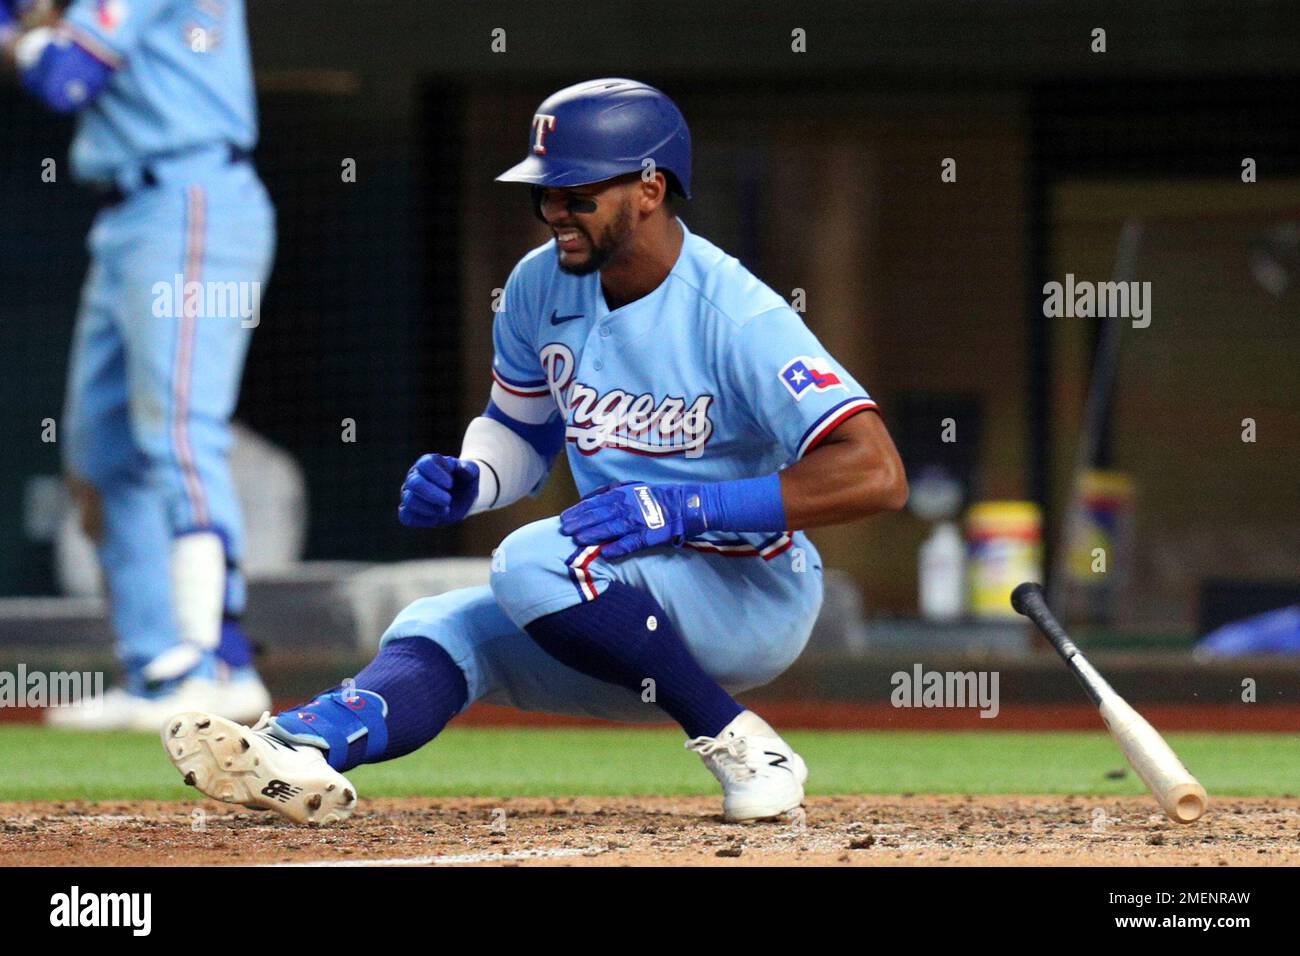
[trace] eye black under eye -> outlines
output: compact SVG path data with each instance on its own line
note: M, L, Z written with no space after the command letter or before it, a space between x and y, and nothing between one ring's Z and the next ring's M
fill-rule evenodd
M596 211L597 205L594 194L571 194L564 199L565 210L571 214L588 214ZM530 189L534 207L540 218L542 204L545 197L545 187L534 186Z

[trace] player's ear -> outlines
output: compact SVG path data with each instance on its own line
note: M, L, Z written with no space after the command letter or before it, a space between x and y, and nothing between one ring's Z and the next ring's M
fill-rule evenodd
M649 178L642 176L637 184L637 195L640 211L645 215L651 214L665 202L668 192L668 182L665 174L656 170Z

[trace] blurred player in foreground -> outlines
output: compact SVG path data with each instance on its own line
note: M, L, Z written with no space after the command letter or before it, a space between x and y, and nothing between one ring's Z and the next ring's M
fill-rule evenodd
M353 681L247 729L202 712L178 714L163 727L163 746L188 783L218 799L275 810L296 821L329 823L351 813L357 793L341 772L359 764L391 759L423 746L472 701L484 699L535 710L639 721L671 716L724 788L725 819L745 821L779 816L801 805L808 768L778 733L731 694L772 680L799 657L823 600L821 559L800 529L852 520L903 506L908 492L902 466L873 401L778 295L708 241L690 233L674 212L675 195L690 196L690 140L684 117L664 94L641 83L611 78L572 86L543 101L529 129L530 156L498 179L530 185L534 209L555 235L515 266L495 321L493 383L486 411L470 423L458 458L425 454L406 475L398 515L407 526L436 527L511 503L543 486L554 456L564 447L583 500L559 516L524 526L507 537L494 556L491 584L418 600L400 614L383 637L380 653Z
M156 730L177 709L197 708L250 720L270 704L238 622L245 590L238 568L242 544L241 518L228 465L229 428L262 285L268 276L274 245L274 209L248 158L257 133L243 0L75 0L63 11L22 0L0 0L0 47L25 88L55 112L77 114L70 159L74 179L91 186L102 204L88 241L91 260L77 321L63 422L65 468L87 532L96 542L126 680L96 707L49 710L50 724L92 729L132 728Z

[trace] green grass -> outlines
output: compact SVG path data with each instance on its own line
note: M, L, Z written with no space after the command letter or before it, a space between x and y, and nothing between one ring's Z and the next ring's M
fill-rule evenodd
M713 794L716 786L675 731L655 729L574 729L454 728L422 751L393 762L359 768L350 774L364 796L528 796L684 794ZM1121 780L1106 779L1106 772L1124 766L1123 758L1105 733L968 733L803 731L787 735L811 766L810 794L1017 793L1138 794L1143 786L1131 771ZM154 735L54 732L33 726L0 726L0 800L115 799L191 799L194 792L181 784ZM1168 740L1212 795L1292 795L1300 791L1300 735L1172 734Z

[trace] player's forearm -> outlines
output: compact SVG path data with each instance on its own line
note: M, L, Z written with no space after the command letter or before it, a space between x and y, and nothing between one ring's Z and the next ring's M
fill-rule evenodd
M813 528L856 520L884 511L897 511L907 502L908 488L901 460L878 415L864 412L843 423L818 447L804 458L781 472L781 489L788 525L792 529Z
M547 476L550 463L530 442L497 419L481 416L472 421L467 429L459 458L476 462L480 470L478 494L469 514L505 507L535 490Z
M856 426L834 436L787 470L760 477L709 483L653 484L627 481L590 495L561 514L561 532L583 546L600 545L607 560L665 544L681 545L706 532L774 532L848 521L880 511L900 508L906 499L906 481L887 435L871 426Z

